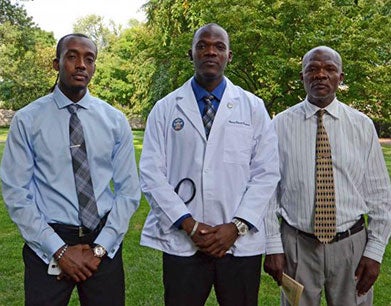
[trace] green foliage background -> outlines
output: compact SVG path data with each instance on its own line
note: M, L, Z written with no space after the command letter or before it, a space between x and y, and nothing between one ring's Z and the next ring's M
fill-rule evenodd
M302 100L305 96L299 77L301 58L308 50L318 45L327 45L339 51L344 61L345 89L339 92L339 99L361 110L373 118L391 119L391 64L391 1L387 0L225 0L150 0L143 6L148 19L145 24L130 19L128 27L123 28L112 21L108 26L100 16L91 15L80 19L74 26L75 31L86 33L95 40L99 48L97 71L90 87L91 92L125 111L129 116L140 115L145 118L156 101L179 86L193 74L193 68L187 54L194 31L206 23L215 22L226 28L231 38L231 48L234 54L233 62L227 68L227 76L235 83L263 98L270 113L274 114ZM21 4L14 5L8 0L0 0L0 99L4 107L18 109L48 91L56 76L51 66L55 44L53 34L45 32L35 26Z

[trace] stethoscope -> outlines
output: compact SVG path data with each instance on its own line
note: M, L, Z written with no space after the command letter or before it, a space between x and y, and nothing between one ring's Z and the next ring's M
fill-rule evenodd
M190 203L194 198L196 193L196 186L194 182L191 178L184 178L179 181L174 190L178 195L184 202L186 205ZM189 197L186 201L180 194L180 189L181 185L186 186L188 186L189 185L192 191L191 194L190 199ZM186 185L183 185L184 184Z

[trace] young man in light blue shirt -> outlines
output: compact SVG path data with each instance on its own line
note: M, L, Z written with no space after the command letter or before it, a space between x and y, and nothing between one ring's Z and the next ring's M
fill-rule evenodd
M17 112L12 121L1 165L1 175L4 199L11 218L17 225L25 241L23 252L25 267L25 305L67 305L73 289L77 285L81 304L124 305L124 277L121 248L123 238L128 228L129 220L139 205L140 193L131 129L125 116L107 103L90 95L87 87L95 71L96 45L87 37L81 34L65 35L58 43L56 57L53 62L53 67L59 74L59 80L52 93L36 100ZM88 195L88 206L94 208L89 213L95 221L92 226L87 226L81 214L81 204L87 196L80 195L79 190L85 188L84 184L91 188ZM72 144L70 132L75 128L70 126L71 110L72 105L77 106L76 115L83 128L77 132L82 139L79 144ZM75 164L71 150L82 148L87 156L79 165ZM74 173L83 168L89 169L82 179ZM52 270L56 263L61 270ZM114 191L109 187L113 181Z

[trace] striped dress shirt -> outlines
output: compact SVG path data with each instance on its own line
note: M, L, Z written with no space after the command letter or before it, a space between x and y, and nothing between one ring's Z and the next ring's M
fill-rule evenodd
M381 262L391 231L391 186L382 151L373 123L367 116L335 99L326 109L324 117L324 124L329 137L332 154L336 198L337 232L342 232L348 229L364 214L368 214L368 240L364 255L377 261ZM320 109L306 100L277 115L273 120L279 141L280 167L281 179L270 204L265 224L267 239L266 254L284 253L281 239L279 217L284 218L287 223L303 232L314 233L313 225L315 192L315 156L317 121L316 112Z

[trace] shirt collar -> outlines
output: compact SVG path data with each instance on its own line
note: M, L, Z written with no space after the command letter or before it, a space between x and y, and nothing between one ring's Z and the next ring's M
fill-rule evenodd
M54 99L59 109L65 108L66 107L74 102L64 95L62 91L59 88L56 84L53 94ZM91 103L91 98L88 88L86 92L86 93L82 99L77 102L78 105L83 108L87 109L90 107Z
M202 87L198 84L194 77L193 77L191 81L192 88L195 95L197 101L199 101L203 99L203 97L207 96L212 95L219 101L221 101L227 82L224 76L222 80L215 89L211 92L209 92Z
M304 106L305 118L307 119L315 115L320 108L317 106L309 102L307 96L304 102ZM333 117L337 119L339 118L339 101L335 97L334 100L325 108L324 108L327 112L329 114Z

